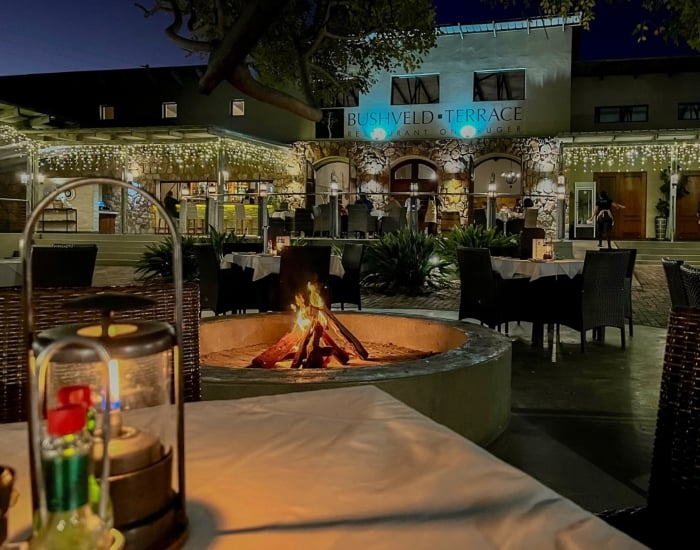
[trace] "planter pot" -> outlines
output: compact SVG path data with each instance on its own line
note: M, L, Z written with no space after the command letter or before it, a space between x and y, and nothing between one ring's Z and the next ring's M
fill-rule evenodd
M655 217L655 236L656 240L666 240L667 222L667 218L663 217Z

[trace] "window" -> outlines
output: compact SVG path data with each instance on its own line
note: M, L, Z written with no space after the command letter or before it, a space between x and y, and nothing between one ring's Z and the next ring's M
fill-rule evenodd
M231 100L230 109L230 115L235 117L236 116L245 116L245 101L241 99Z
M525 69L519 69L515 70L474 72L474 78L473 101L492 101L525 100Z
M626 106L613 106L595 107L595 123L615 123L638 122L648 122L648 105L628 105Z
M100 105L99 112L99 116L100 120L114 120L114 106L110 105Z
M177 107L177 102L162 102L162 118L166 119L173 118L177 118L178 114Z
M398 76L392 77L391 100L392 105L432 104L439 103L439 75L434 74L432 75L410 76Z
M700 102L692 102L688 103L678 103L678 120L700 120Z

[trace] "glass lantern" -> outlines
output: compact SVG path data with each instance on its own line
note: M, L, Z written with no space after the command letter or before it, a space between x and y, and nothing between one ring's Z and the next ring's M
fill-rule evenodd
M23 237L25 326L30 355L30 376L36 376L33 365L46 349L61 348L50 355L43 392L36 391L29 395L37 410L53 408L60 403L60 389L90 386L90 398L95 414L94 472L109 468L109 493L112 502L114 527L125 536L127 547L137 549L180 548L187 536L184 488L184 438L181 363L180 355L182 332L182 260L180 247L173 247L173 264L175 299L173 324L148 319L139 311L137 321L119 312L134 311L152 305L154 301L138 295L118 293L100 293L83 296L64 305L76 311L76 319L98 319L93 322L67 324L34 333L31 288L31 250L25 250L37 218L50 198L50 194L37 207L30 217ZM146 196L167 221L174 240L179 240L176 227L164 209L149 192L109 178L88 178L67 183L64 188L91 184L127 187ZM38 422L33 418L30 427L30 454L33 460L37 452L33 445L33 433L39 433ZM105 349L108 355L108 399L104 395L105 358L96 349ZM93 341L94 347L71 343L80 341ZM107 441L107 458L105 462L105 441Z

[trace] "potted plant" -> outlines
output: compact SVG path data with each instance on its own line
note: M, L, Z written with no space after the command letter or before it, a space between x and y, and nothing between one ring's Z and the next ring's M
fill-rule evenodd
M670 202L671 180L670 168L664 168L660 174L661 184L659 188L663 196L657 201L656 208L658 214L655 218L655 232L657 240L664 240L666 237L667 226L670 213ZM679 179L676 191L676 199L678 200L689 194L687 187L687 177L683 174Z

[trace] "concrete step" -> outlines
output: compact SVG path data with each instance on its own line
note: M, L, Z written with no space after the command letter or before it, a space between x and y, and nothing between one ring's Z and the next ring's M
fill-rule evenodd
M636 263L639 265L660 265L662 257L667 257L677 259L682 259L687 263L694 265L700 265L700 242L694 241L680 241L676 242L664 241L614 241L618 248L637 248L637 256Z

